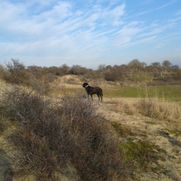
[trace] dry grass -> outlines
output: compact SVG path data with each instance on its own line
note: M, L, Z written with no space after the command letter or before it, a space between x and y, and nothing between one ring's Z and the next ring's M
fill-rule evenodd
M160 180L153 177L157 173L158 179L162 175L162 180L171 180L171 177L167 175L165 170L180 172L179 157L179 147L171 143L170 140L180 144L181 134L180 130L181 106L180 102L169 102L163 99L151 98L111 98L105 97L104 102L95 108L93 104L84 98L79 96L74 95L78 93L83 95L85 93L80 84L75 82L70 75L65 82L55 81L52 85L49 93L54 99L53 104L51 99L32 93L27 89L23 91L18 89L16 91L12 88L6 88L7 84L2 83L1 92L1 96L5 100L0 105L0 111L1 115L0 126L2 130L0 134L0 140L4 142L6 138L10 135L8 144L13 144L16 165L17 181L21 176L21 180L35 180L35 175L37 180L41 179L45 180L56 179L59 175L61 179L68 179L73 178L78 181L83 180L121 180L123 175L130 171L136 173L138 180L142 179L140 173L144 174L143 180ZM15 123L17 128L13 131L9 130L7 135L7 127ZM165 172L159 171L159 166L160 160L164 157L162 164ZM100 85L111 90L111 85L104 84ZM105 119L96 114L98 108ZM130 165L129 169L123 169L124 165ZM6 119L10 119L10 124L6 124ZM173 166L172 169L167 166L167 163ZM166 153L162 149L167 151L167 156L161 155ZM8 150L8 145L2 149ZM160 134L161 130L166 136ZM62 98L57 101L57 96ZM3 93L7 90L7 94Z
M124 126L120 123L116 122L112 122L112 125L116 132L119 136L120 137L124 138L127 137L135 135L134 134L130 128L125 126L124 124Z
M177 180L180 180L181 176L179 153L180 149L181 137L180 131L181 127L180 120L181 122L180 110L181 106L179 102L169 102L165 100L155 99L132 99L121 98L119 99L111 99L106 98L104 104L99 108L100 110L99 112L103 115L108 119L112 120L112 125L117 133L120 139L120 148L123 152L123 159L125 159L126 163L130 165L130 169L133 169L134 176L133 176L132 180L175 180L172 178L177 178ZM127 113L127 109L124 109L124 105L128 105L128 110L131 109L132 110L131 114ZM147 101L148 105L145 105L143 101ZM174 165L171 168L170 165ZM145 113L148 109L149 111ZM168 173L169 171L170 175Z
M181 107L179 103L174 103L166 101L161 101L157 99L155 99L145 98L145 99L138 101L136 105L137 109L142 115L157 119L162 120L171 120L180 119L181 117Z

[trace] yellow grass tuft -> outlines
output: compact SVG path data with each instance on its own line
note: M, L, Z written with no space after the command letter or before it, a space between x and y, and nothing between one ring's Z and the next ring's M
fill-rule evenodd
M136 107L139 112L140 113L145 116L146 116L157 119L162 120L174 120L181 119L181 107L179 103L175 102L169 102L165 100L159 101L161 100L156 99L146 98L141 100L136 103Z

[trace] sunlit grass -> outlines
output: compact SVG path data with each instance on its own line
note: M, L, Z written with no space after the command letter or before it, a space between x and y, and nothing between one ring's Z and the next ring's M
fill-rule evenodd
M141 87L135 87L137 86L131 87L124 87L120 86L108 87L104 89L104 93L105 97L117 97L115 98L122 97L131 97L135 98L140 97L151 97L162 98L175 101L181 101L181 86L169 85L165 86L159 86Z
M135 98L139 98L152 97L164 99L174 101L181 101L181 86L177 85L168 85L166 86L147 86L149 87L144 86L140 87L134 86L102 86L104 95L104 97L113 98L126 97ZM53 88L52 87L51 94L52 95L56 97L56 96L71 95L76 93L85 94L86 94L85 90L83 88L82 89L80 84L80 88L76 87L75 88L71 87Z

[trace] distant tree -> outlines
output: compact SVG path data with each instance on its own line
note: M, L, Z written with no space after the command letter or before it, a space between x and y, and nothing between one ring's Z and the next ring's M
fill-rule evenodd
M169 60L165 60L162 62L162 66L165 68L170 68L172 64Z
M141 62L137 59L133 59L132 61L128 63L128 66L132 68L138 69L143 68L147 65L145 64L147 63Z
M112 66L110 65L108 65L104 68L107 70L113 69L112 68Z
M102 64L98 66L98 71L103 71L106 67L106 65Z
M69 73L71 74L78 75L82 75L88 73L89 70L86 68L79 65L74 65L70 68Z
M19 60L12 59L11 62L9 62L6 66L7 72L7 76L4 78L8 81L12 83L19 84L27 84L29 80L29 76L27 72L26 68L23 64L19 62Z
M170 67L174 70L178 70L179 68L179 66L177 65L173 65Z
M6 65L9 72L13 73L14 72L20 71L25 69L25 67L21 62L20 64L19 60L13 59L11 59L11 62L10 62Z
M161 66L160 62L154 62L150 65L155 68L160 68Z
M62 70L64 74L67 74L70 68L68 68L70 67L65 64L64 63L61 67L61 71Z

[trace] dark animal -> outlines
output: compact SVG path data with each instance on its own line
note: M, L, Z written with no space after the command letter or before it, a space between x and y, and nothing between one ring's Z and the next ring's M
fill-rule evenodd
M99 87L93 87L88 85L90 84L86 83L83 83L82 85L85 89L88 95L88 98L90 94L91 97L93 101L93 94L96 94L97 95L99 100L101 100L102 103L103 96L103 92L101 88Z

